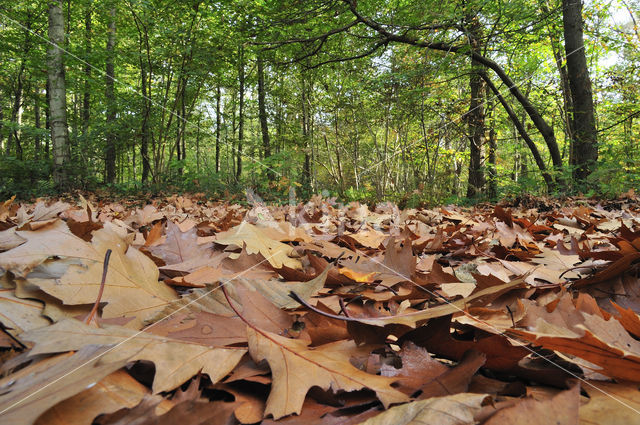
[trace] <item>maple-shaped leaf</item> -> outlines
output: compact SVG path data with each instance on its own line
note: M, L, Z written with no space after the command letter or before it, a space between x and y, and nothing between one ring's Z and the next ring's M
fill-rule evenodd
M199 245L197 242L197 229L194 227L184 232L181 231L179 226L172 221L168 219L166 231L166 239L165 243L150 246L146 249L155 256L163 260L166 265L161 269L172 271L176 270L182 273L188 273L206 265L217 265L222 258L213 264L209 264L214 254L210 243Z
M292 299L289 294L293 291L301 298L306 301L319 292L324 286L329 271L332 267L329 265L326 269L315 278L305 282L283 282L276 280L267 280L267 281L251 279L247 279L240 277L233 280L242 282L247 286L253 288L278 307L287 309L299 307L299 303Z
M240 360L247 350L239 349L211 348L207 346L163 337L144 332L138 332L119 326L106 326L102 328L95 328L73 319L68 319L47 327L28 332L22 335L25 340L34 342L35 346L30 354L55 353L77 350L87 345L95 345L102 346L117 345L116 351L129 354L129 361L140 360L152 361L156 367L156 373L153 384L154 393L171 390L182 384L199 372L208 374L212 382L216 382L228 374Z
M471 425L477 423L476 415L480 414L484 401L488 396L484 394L461 393L443 397L435 397L425 400L417 401L394 407L380 414L361 423L361 425L385 425L389 424L402 425L436 424L441 425Z
M272 414L275 419L294 413L300 413L306 395L311 387L317 386L323 389L353 391L367 388L373 390L385 407L393 403L407 402L407 396L391 387L394 379L369 374L358 369L349 362L351 352L356 346L353 341L341 341L311 348L306 341L290 339L259 329L247 326L250 353L256 361L266 360L271 368L273 381L264 415Z
M104 255L107 249L112 249L102 300L108 304L103 309L102 318L133 316L140 321L161 310L169 303L178 298L174 290L158 280L159 273L157 268L151 260L135 248L129 246L111 230L105 228L95 232L91 245L82 240L82 255L78 257L80 265L71 264L60 279L35 279L29 280L44 291L68 304L93 304L97 298L102 278Z
M230 245L239 248L246 246L246 250L248 254L253 254L258 253L262 254L273 267L279 268L285 265L290 268L301 269L301 262L296 257L295 250L290 246L276 240L271 239L268 235L263 232L261 228L247 222L242 223L226 232L218 233L215 243L222 245ZM237 256L232 255L231 258L237 258Z

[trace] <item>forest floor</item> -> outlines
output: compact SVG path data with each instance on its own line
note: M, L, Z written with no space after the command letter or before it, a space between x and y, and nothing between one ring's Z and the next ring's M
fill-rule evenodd
M200 195L115 200L90 196L21 203L9 200L0 205L0 418L3 424L360 424L577 424L640 424L640 202L633 192L614 200L521 198L509 204L400 210L396 205L337 204L334 200L314 197L307 204L271 206L256 201L247 206L211 201Z

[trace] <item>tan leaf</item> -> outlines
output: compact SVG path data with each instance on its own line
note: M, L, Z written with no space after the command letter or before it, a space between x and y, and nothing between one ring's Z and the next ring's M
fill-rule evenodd
M272 372L273 382L265 410L265 415L272 414L275 419L294 413L300 413L307 392L313 385L325 389L351 391L368 388L376 392L379 399L387 408L390 404L407 401L407 397L390 386L394 379L369 374L356 368L349 362L350 351L356 347L354 341L341 341L312 348L304 341L285 338L269 332L248 327L249 351L256 361L267 360Z
M41 414L65 399L71 397L96 383L106 376L126 365L128 359L117 352L109 352L108 347L85 346L73 355L61 355L42 361L38 362L0 380L0 413L2 425L20 425L33 423Z
M301 269L301 264L299 259L293 258L296 254L292 247L270 238L258 227L247 222L242 223L226 232L219 233L215 243L222 245L229 245L241 248L246 245L247 254L261 253L273 267L279 268L285 265L290 268ZM232 255L231 258L237 258L237 256Z
M394 407L374 417L367 420L359 425L412 425L427 424L450 425L470 425L476 423L475 415L479 413L482 407L483 402L487 397L487 395L481 394L459 393L454 395L442 397L436 397L421 401L417 401Z
M93 244L88 244L83 241L84 254L81 258L81 265L71 265L60 279L44 279L30 280L47 293L61 300L66 304L92 304L97 298L103 271L104 254L108 248L113 250L109 264L102 301L107 302L102 314L103 318L110 318L128 316L135 316L139 322L161 310L170 302L178 298L176 294L170 287L158 281L159 271L151 260L135 248L127 246L122 239L105 227L94 233Z
M607 425L630 424L637 423L640 413L640 392L637 384L625 383L612 383L590 381L582 387L589 394L589 401L585 404L581 405L579 412L580 423L586 425Z
M580 386L576 383L571 389L561 392L549 400L539 401L532 398L524 399L513 405L500 410L492 416L485 423L485 425L511 425L524 423L534 425L545 425L549 424L566 425L578 425L578 411L580 404Z
M125 407L132 408L142 401L145 395L149 393L148 388L141 384L122 369L107 376L96 384L74 396L59 403L42 414L36 421L36 425L65 425L70 424L79 425L83 424L90 425L96 416L106 413L111 413ZM160 405L160 411L165 412L171 408L172 403L165 399Z
M117 344L116 352L129 353L129 360L151 360L156 366L156 373L153 384L154 393L171 390L185 382L200 371L209 375L212 382L216 382L228 374L236 365L246 350L217 348L162 337L145 332L138 332L118 326L106 326L102 329L91 327L75 320L69 319L50 326L23 334L24 340L36 342L31 354L62 352L76 350L89 344L103 346Z

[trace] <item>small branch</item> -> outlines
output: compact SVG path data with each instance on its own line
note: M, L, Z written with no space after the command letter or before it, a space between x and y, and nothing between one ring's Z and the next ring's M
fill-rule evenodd
M95 303L92 309L85 320L85 323L88 324L92 321L98 310L101 299L103 295L105 285L109 262L112 251L111 249L107 249L104 259L102 277L99 292Z

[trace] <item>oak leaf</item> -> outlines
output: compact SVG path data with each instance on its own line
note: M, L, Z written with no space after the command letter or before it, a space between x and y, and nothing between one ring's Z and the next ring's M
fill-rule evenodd
M138 332L119 326L106 326L102 329L91 327L73 319L69 319L50 326L22 334L24 339L36 343L30 354L55 353L77 350L89 344L103 346L118 345L114 351L128 354L129 361L140 360L152 361L156 366L156 373L153 384L153 392L169 391L182 384L200 371L209 375L211 381L216 382L228 374L240 360L247 350L239 349L214 348L203 345L162 337L145 332Z
M369 374L356 368L349 362L350 351L356 347L354 341L341 341L312 348L304 341L286 338L263 330L247 327L250 354L257 361L267 360L271 369L273 378L271 391L267 400L265 415L271 414L276 419L294 413L300 413L306 394L311 387L316 386L325 389L351 391L368 388L374 391L386 408L391 404L407 401L407 396L390 386L394 379Z
M267 235L258 227L247 222L242 223L226 232L219 233L216 239L216 243L221 245L234 246L238 248L246 247L247 253L252 254L257 253L261 253L273 267L279 268L283 265L297 269L301 268L300 260L294 258L296 255L292 247L276 240L272 239ZM238 258L233 254L231 258Z

